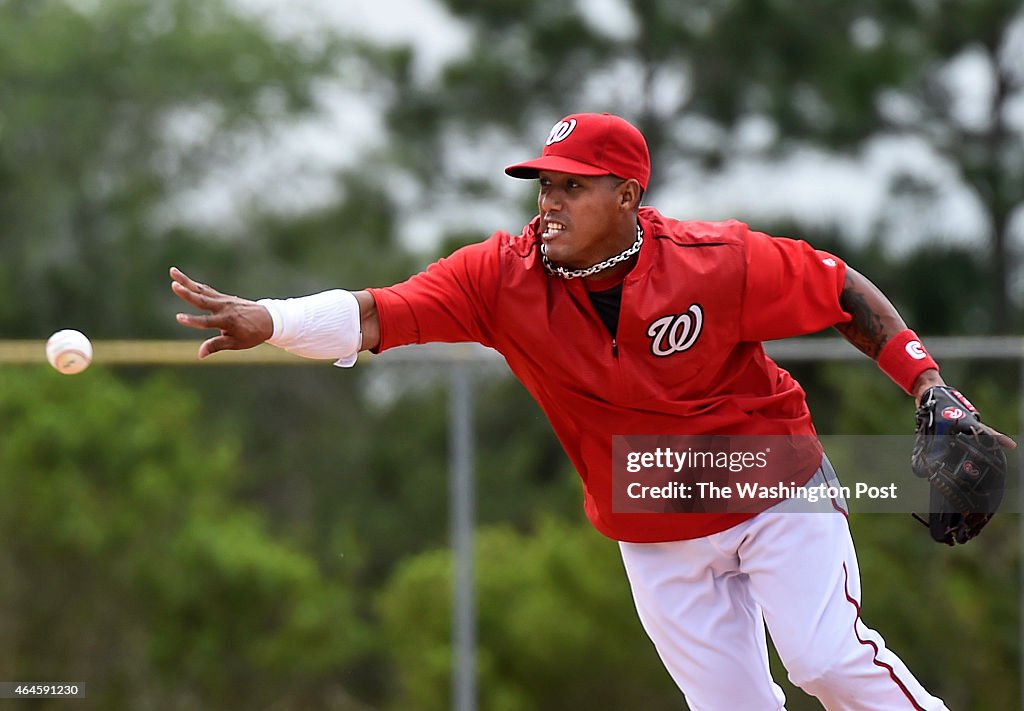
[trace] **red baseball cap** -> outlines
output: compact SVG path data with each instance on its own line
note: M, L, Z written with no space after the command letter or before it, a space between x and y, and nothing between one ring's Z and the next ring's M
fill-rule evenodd
M506 167L505 173L515 178L536 179L540 170L591 176L614 175L626 179L636 179L643 189L647 189L650 173L650 159L647 144L641 132L626 120L611 114L580 113L566 116L551 129L540 158Z

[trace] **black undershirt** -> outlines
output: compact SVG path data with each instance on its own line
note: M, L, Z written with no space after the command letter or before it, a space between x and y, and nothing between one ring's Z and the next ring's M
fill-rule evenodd
M613 338L616 336L622 293L622 282L605 290L587 292L590 300L602 321Z

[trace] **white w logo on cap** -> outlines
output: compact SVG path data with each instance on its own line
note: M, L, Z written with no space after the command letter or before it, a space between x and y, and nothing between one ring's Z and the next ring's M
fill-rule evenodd
M550 145L564 140L570 135L577 125L576 119L571 119L568 121L560 121L551 129L545 145Z

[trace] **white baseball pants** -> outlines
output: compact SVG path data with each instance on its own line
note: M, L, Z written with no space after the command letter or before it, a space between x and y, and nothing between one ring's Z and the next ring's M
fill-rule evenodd
M785 513L786 502L729 530L698 539L649 544L619 543L640 620L692 711L784 711L785 695L770 676L765 631L766 626L792 683L818 699L830 711L922 711L947 710L943 702L926 691L897 656L887 649L880 635L866 626L860 617L860 577L853 544L842 502L825 501L826 513ZM827 459L810 485L836 482Z

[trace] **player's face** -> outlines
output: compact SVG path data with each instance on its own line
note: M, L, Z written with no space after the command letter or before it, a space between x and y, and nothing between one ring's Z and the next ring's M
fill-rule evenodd
M625 209L621 193L624 181L614 176L583 176L556 172L542 171L539 175L538 209L541 220L541 238L547 246L547 255L552 261L568 268L576 269L589 267L622 251L633 242L635 235L630 226L631 218Z

